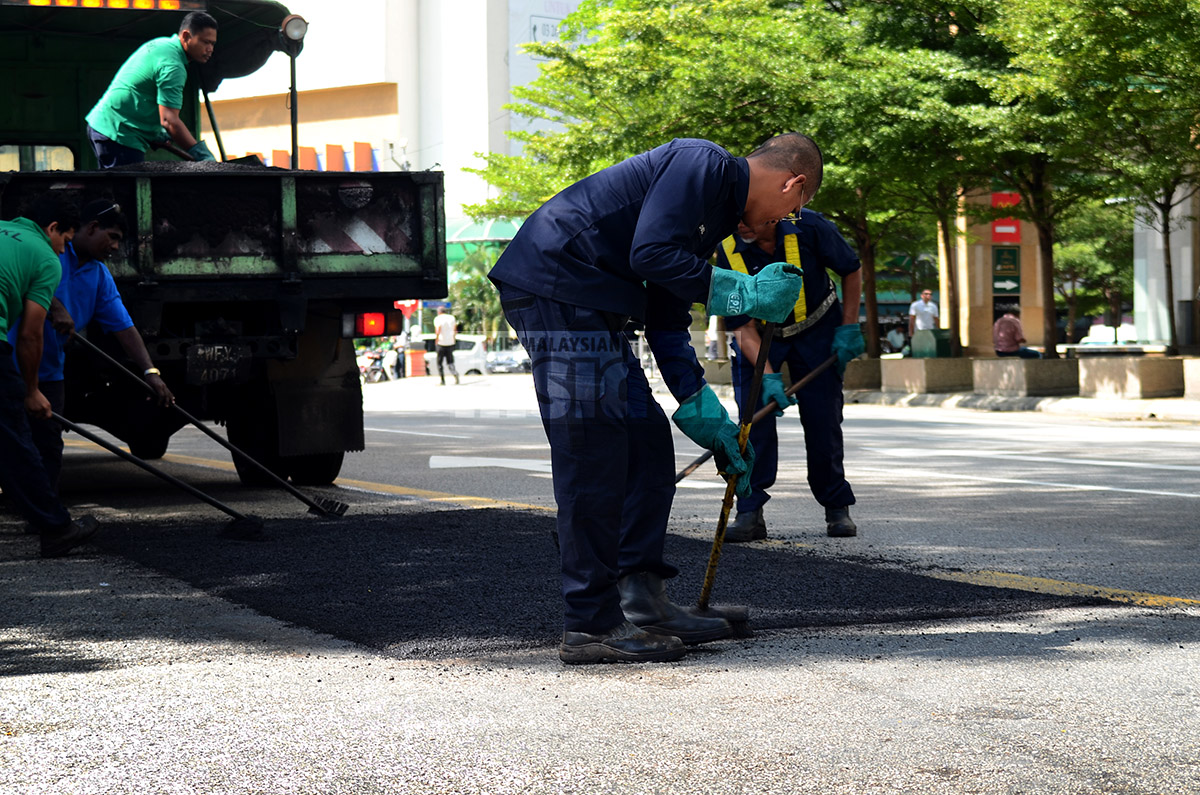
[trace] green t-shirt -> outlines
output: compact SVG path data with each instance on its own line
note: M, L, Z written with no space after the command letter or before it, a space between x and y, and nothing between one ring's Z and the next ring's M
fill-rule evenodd
M45 231L29 219L20 217L12 221L0 221L0 339L4 339L12 322L22 314L25 300L31 300L48 309L61 278L61 264Z
M86 121L93 129L121 145L146 152L150 142L163 140L165 134L160 121L158 105L176 109L182 108L183 90L187 76L187 57L178 35L150 40L138 48L120 68L103 96L86 116Z

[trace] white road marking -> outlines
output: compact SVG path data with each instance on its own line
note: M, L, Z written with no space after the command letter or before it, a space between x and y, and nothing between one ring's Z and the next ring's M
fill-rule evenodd
M501 458L466 456L431 456L429 460L429 468L434 469L471 468L503 468L542 473L549 473L551 469L551 462L547 460Z
M1200 498L1200 494L1194 493L1139 489L1120 488L1120 487L1032 480L962 475L932 470L925 470L906 468L903 475L907 478L923 477L932 480L956 480L989 483L1025 485L1084 491L1104 491L1147 495L1192 498ZM892 469L862 467L854 466L853 473L872 473L886 476L890 479L894 479L897 473Z
M465 439L473 438L472 437L464 435L411 431L395 429L364 427L365 431L411 435L442 438Z
M1075 465L1129 469L1142 469L1196 472L1200 472L1200 466L1144 463L1119 460L1085 459L1028 455L1003 451L935 450L921 450L919 454L921 458L978 458ZM863 450L891 457L913 458L914 454L913 449L881 448L865 446Z

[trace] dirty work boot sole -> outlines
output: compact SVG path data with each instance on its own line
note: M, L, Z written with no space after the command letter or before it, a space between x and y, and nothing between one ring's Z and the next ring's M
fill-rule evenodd
M623 662L664 662L678 660L687 653L679 638L653 634L642 630L627 621L605 634L594 634L579 632L564 632L559 651L560 661L569 665Z

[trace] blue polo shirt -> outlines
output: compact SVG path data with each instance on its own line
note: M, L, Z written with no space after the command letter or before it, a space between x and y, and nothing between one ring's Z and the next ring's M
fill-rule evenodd
M648 285L657 285L687 305L707 301L712 270L707 260L721 240L733 232L745 206L749 182L748 163L707 140L677 139L585 178L552 197L526 220L489 274L493 281L561 302L646 319Z
M96 260L80 263L72 244L68 243L63 254L59 256L61 267L61 280L54 296L63 303L74 322L77 329L81 331L94 319L107 334L124 330L134 326L131 317L124 306L112 276L102 262ZM57 333L47 320L44 330L43 354L38 375L40 381L64 381L65 347L70 337ZM10 342L15 342L15 333L10 333Z
M742 256L748 272L753 275L769 264L785 260L785 235L796 235L803 276L806 306L811 309L820 305L834 288L826 274L830 271L842 277L857 271L862 267L858 256L845 240L835 225L818 212L803 208L799 222L783 221L775 225L776 242L773 254L766 252L755 242L748 243L735 236L734 251ZM726 328L732 330L744 325L751 320L745 315L726 317ZM723 247L717 251L719 267L730 267Z

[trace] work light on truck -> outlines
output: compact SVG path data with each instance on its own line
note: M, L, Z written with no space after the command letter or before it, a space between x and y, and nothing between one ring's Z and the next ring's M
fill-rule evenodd
M9 6L101 8L111 9L181 11L206 10L208 4L203 0L0 0L0 5Z
M395 336L403 333L403 315L400 311L386 312L347 313L342 314L342 338L350 338L388 336Z

